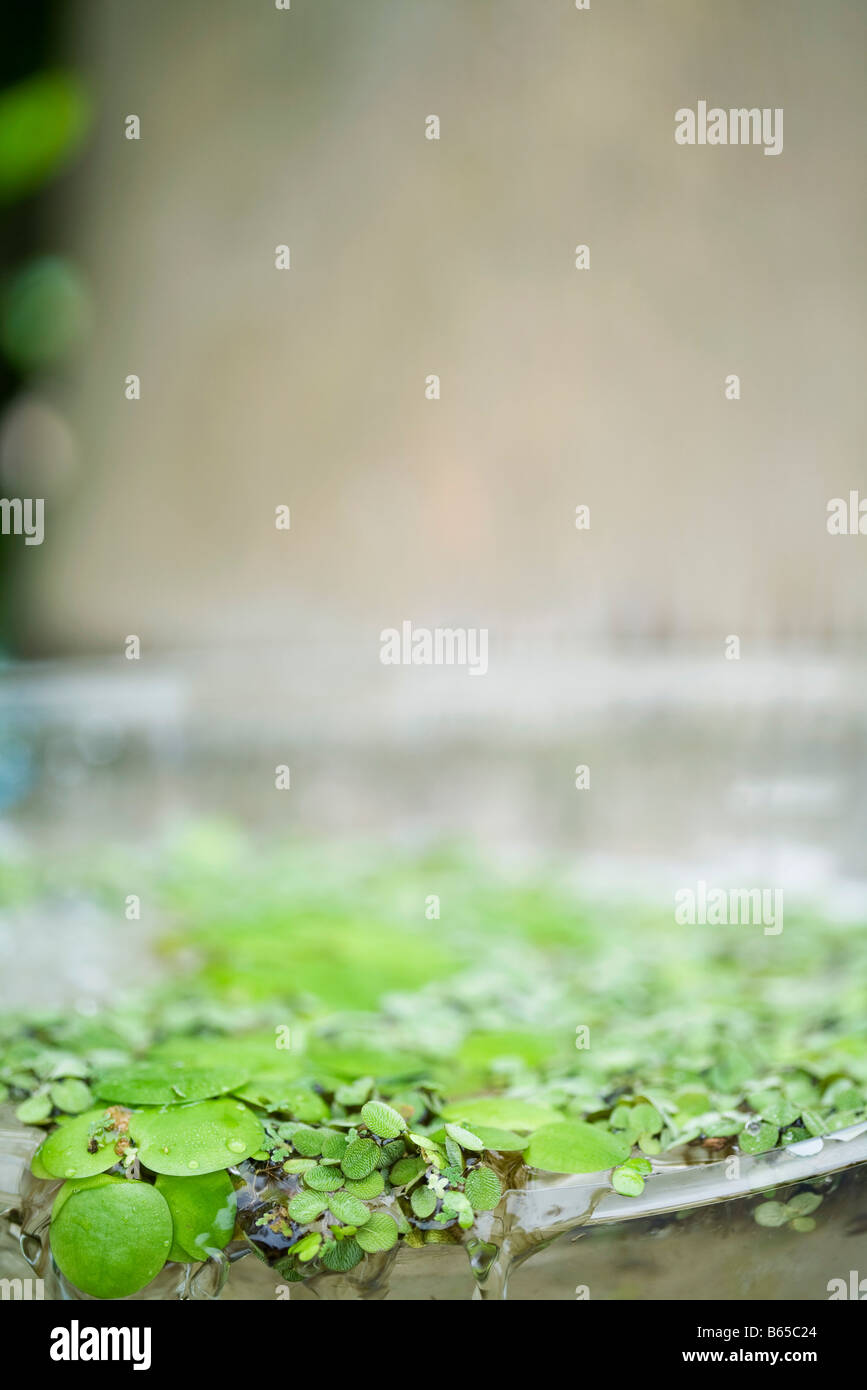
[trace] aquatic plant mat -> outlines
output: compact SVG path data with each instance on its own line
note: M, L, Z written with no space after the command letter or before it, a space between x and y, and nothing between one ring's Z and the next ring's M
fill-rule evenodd
M8 1125L31 1137L32 1166L10 1213L33 1269L56 1280L57 1297L216 1297L243 1255L259 1257L274 1289L301 1285L323 1297L383 1297L396 1263L437 1247L461 1247L480 1295L505 1297L510 1273L562 1232L738 1199L758 1240L813 1239L840 1175L867 1159L867 989L862 925L789 913L784 930L678 925L668 904L641 910L587 904L557 866L526 877L448 855L372 862L370 853L300 849L256 851L225 829L202 827L168 847L155 870L136 864L136 880L166 925L161 948L171 965L165 984L143 996L123 991L109 1006L5 1018L0 1035L0 1082ZM121 855L69 868L95 905L122 900L131 865ZM39 904L52 890L35 865L24 862L4 875L6 898ZM129 931L134 984L135 927Z

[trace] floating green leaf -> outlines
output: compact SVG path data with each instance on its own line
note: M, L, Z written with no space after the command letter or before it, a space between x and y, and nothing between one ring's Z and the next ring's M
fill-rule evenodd
M328 1207L329 1200L327 1196L322 1196L314 1191L304 1191L296 1194L289 1203L288 1212L292 1220L300 1224L307 1224L319 1218Z
M787 1099L778 1091L769 1090L762 1092L749 1094L747 1098L750 1105L764 1120L778 1129L793 1124L798 1118L801 1112L799 1107Z
M55 1220L66 1201L76 1193L94 1188L125 1181L122 1177L107 1173L103 1173L86 1178L70 1179L63 1183L55 1197L51 1214L51 1221Z
M447 1164L448 1158L444 1147L435 1141L432 1137L423 1135L419 1133L411 1132L408 1136L409 1141L420 1149L426 1160L440 1168Z
M631 1146L628 1139L580 1121L562 1121L539 1128L531 1137L526 1154L526 1162L532 1167L552 1172L567 1173L592 1173L614 1166L628 1157Z
M297 1260L306 1263L314 1258L322 1245L322 1236L320 1232L310 1232L299 1241L293 1248L293 1254Z
M425 1185L415 1188L410 1195L410 1202L414 1213L419 1219L424 1220L428 1219L436 1209L438 1200L436 1195L431 1188Z
M347 1192L363 1200L373 1200L384 1191L385 1183L383 1174L377 1169L364 1178L356 1180L346 1180L344 1187Z
M168 1259L180 1262L206 1259L211 1250L223 1248L232 1238L236 1216L236 1196L227 1172L216 1171L195 1177L178 1177L161 1174L157 1177L155 1186L165 1199L170 1209L173 1225L173 1244Z
M50 1118L52 1111L52 1101L48 1093L43 1092L32 1095L17 1105L15 1112L16 1118L23 1124L29 1124L34 1125L44 1123Z
M63 1123L46 1138L40 1150L41 1163L52 1177L88 1177L105 1171L121 1161L114 1145L122 1136L121 1131L108 1128L106 1134L108 1142L89 1152L93 1127L101 1122L111 1126L111 1119L105 1107L89 1111Z
M816 1111L812 1109L803 1109L801 1113L801 1119L810 1137L820 1137L826 1135L829 1131L829 1125L821 1115Z
M488 1126L475 1125L474 1132L482 1142L485 1150L504 1153L509 1152L517 1152L526 1148L529 1141L527 1137L520 1137L511 1130Z
M614 1169L611 1180L614 1190L621 1195L632 1197L640 1195L644 1189L644 1177L633 1168L621 1166Z
M43 1142L35 1152L31 1160L31 1172L35 1178L45 1181L46 1180L51 1181L54 1177L45 1166L42 1157Z
M333 1193L329 1200L329 1207L334 1216L342 1223L358 1227L364 1225L369 1219L371 1215L370 1210L360 1199L344 1191L338 1191Z
M253 1113L239 1101L227 1098L134 1113L130 1120L130 1131L138 1147L141 1162L153 1172L179 1176L187 1176L215 1171L235 1165L261 1147L264 1136L261 1124Z
M295 1131L291 1140L294 1149L304 1157L319 1157L322 1153L324 1140L321 1132L311 1128L300 1128Z
M320 1258L323 1265L330 1270L337 1272L345 1272L356 1266L363 1258L364 1253L356 1238L351 1238L339 1241L333 1240L325 1243L321 1251Z
M663 1145L659 1139L652 1135L648 1134L639 1134L637 1142L643 1154L654 1156L662 1152Z
M460 1125L448 1122L445 1126L446 1135L463 1149L481 1153L485 1147L484 1142L477 1134Z
M627 1159L622 1166L624 1169L631 1170L640 1175L645 1176L650 1174L653 1170L652 1164L647 1158L636 1156Z
M62 1273L78 1290L100 1299L123 1298L145 1287L163 1267L172 1246L172 1218L166 1201L156 1188L144 1182L118 1180L70 1195L51 1224L50 1242L53 1256Z
M286 1161L283 1165L283 1171L291 1175L296 1175L305 1173L318 1166L315 1159L311 1158L296 1158Z
M407 1131L407 1123L401 1114L390 1106L378 1101L369 1101L361 1108L361 1116L364 1123L371 1132L380 1138L389 1140L397 1138Z
M392 1217L385 1213L373 1212L366 1224L359 1229L355 1238L361 1249L367 1253L385 1251L392 1248L398 1240L398 1228Z
M476 1124L493 1126L498 1128L520 1132L534 1130L562 1119L558 1112L546 1106L524 1100L505 1097L482 1097L448 1104L442 1112L444 1119L472 1126Z
M241 1086L234 1088L237 1096L246 1101L270 1112L289 1116L293 1119L311 1125L327 1121L330 1116L329 1108L322 1096L315 1091L288 1078L281 1072L257 1072L255 1077Z
M640 1134L655 1135L662 1129L664 1121L657 1109L648 1102L640 1102L634 1104L617 1106L610 1118L611 1129L623 1130L631 1143L636 1142Z
M743 1153L755 1155L767 1152L776 1147L779 1139L779 1127L763 1120L759 1125L744 1128L738 1136L738 1144Z
M380 1154L379 1148L375 1141L365 1138L360 1138L349 1144L341 1161L341 1167L346 1177L356 1181L367 1177L378 1165Z
M494 1210L500 1201L502 1190L498 1176L489 1168L481 1164L472 1170L467 1176L465 1184L465 1193L471 1207L477 1212Z
M316 1192L335 1192L344 1185L344 1175L339 1166L317 1165L304 1172L304 1185Z
M337 1133L331 1134L325 1132L321 1151L323 1159L341 1160L349 1143L346 1136Z
M454 1139L447 1135L445 1139L445 1147L448 1163L449 1174L453 1181L459 1181L462 1175L464 1166L463 1154L459 1145Z
M152 1064L144 1063L106 1069L96 1078L95 1087L97 1095L104 1101L132 1106L154 1106L173 1105L210 1099L234 1090L245 1081L245 1073L237 1068L225 1067L194 1068L182 1063L161 1062Z
M383 1167L388 1167L395 1162L406 1153L406 1144L402 1138L397 1140L386 1141L381 1144L378 1162L378 1166Z
M404 1186L413 1181L425 1170L426 1166L425 1160L417 1156L408 1156L397 1161L390 1170L389 1179L393 1186Z
M68 1114L78 1114L93 1106L93 1096L89 1087L84 1081L74 1078L69 1078L54 1083L49 1090L52 1103L60 1110Z

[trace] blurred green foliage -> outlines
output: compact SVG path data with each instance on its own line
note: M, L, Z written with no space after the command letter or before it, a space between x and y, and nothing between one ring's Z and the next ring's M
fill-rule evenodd
M13 85L0 94L0 201L8 203L35 192L65 168L82 147L91 119L91 107L85 88L75 75L60 71L39 73Z
M70 263L58 256L34 259L12 277L5 291L0 312L0 346L11 363L23 373L48 365L64 356L81 341L89 319L89 295L81 277Z

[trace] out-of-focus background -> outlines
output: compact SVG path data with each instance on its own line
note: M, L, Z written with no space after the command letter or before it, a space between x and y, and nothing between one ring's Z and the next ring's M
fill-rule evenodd
M3 845L9 858L113 837L146 844L203 815L241 824L253 834L418 844L445 839L482 847L501 862L557 851L586 887L670 900L674 885L724 874L733 885L774 884L852 911L864 874L866 539L828 536L826 503L867 485L863 435L866 8L852 0L594 2L585 13L566 0L296 0L283 12L266 0L32 1L7 21L0 117L3 280L0 308L0 480L4 497L45 497L45 543L1 536ZM126 948L97 933L84 977L75 985L89 929L72 912L22 942L21 922L8 914L0 936L7 995L101 989ZM380 666L379 632L408 619L419 625L488 628L490 672ZM784 108L784 150L677 147L673 113L696 103ZM292 766L292 792L274 790L275 765ZM591 766L590 790L574 789L576 764ZM724 660L728 635L741 636L741 661ZM591 530L575 530L576 505L590 506ZM741 400L725 399L728 374L741 376ZM291 531L274 528L278 505L291 507ZM577 244L590 246L590 270L575 270ZM286 244L292 269L275 269L275 247ZM141 660L123 655L130 634L141 638ZM125 398L128 375L140 377L141 400ZM424 138L429 115L441 119L441 139ZM425 398L429 375L441 377L441 399ZM124 138L129 115L140 118L140 140Z

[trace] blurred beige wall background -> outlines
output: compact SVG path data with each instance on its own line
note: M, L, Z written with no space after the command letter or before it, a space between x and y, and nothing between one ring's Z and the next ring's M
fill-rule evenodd
M372 634L402 621L500 627L560 622L590 636L815 638L863 632L867 615L867 538L828 536L827 499L867 485L864 444L865 310L865 5L843 1L594 0L586 13L567 0L299 0L282 13L267 0L98 0L69 8L68 51L92 81L98 110L93 146L51 214L67 227L95 292L94 336L55 400L76 436L77 468L46 508L47 543L28 559L27 620L34 651L117 649L129 632L156 646L278 641L329 622ZM759 148L681 148L674 143L674 111L703 99L717 106L784 107L784 153L768 159ZM274 508L291 505L292 532L275 530ZM141 141L123 139L126 114L141 116ZM126 374L141 376L142 400L124 400ZM574 530L576 504L591 506L591 531ZM590 244L591 270L574 269L575 244ZM724 399L726 374L740 374L742 400ZM292 270L274 269L277 244L291 245ZM425 116L441 117L440 142L425 140ZM440 374L442 399L425 399L425 377Z

